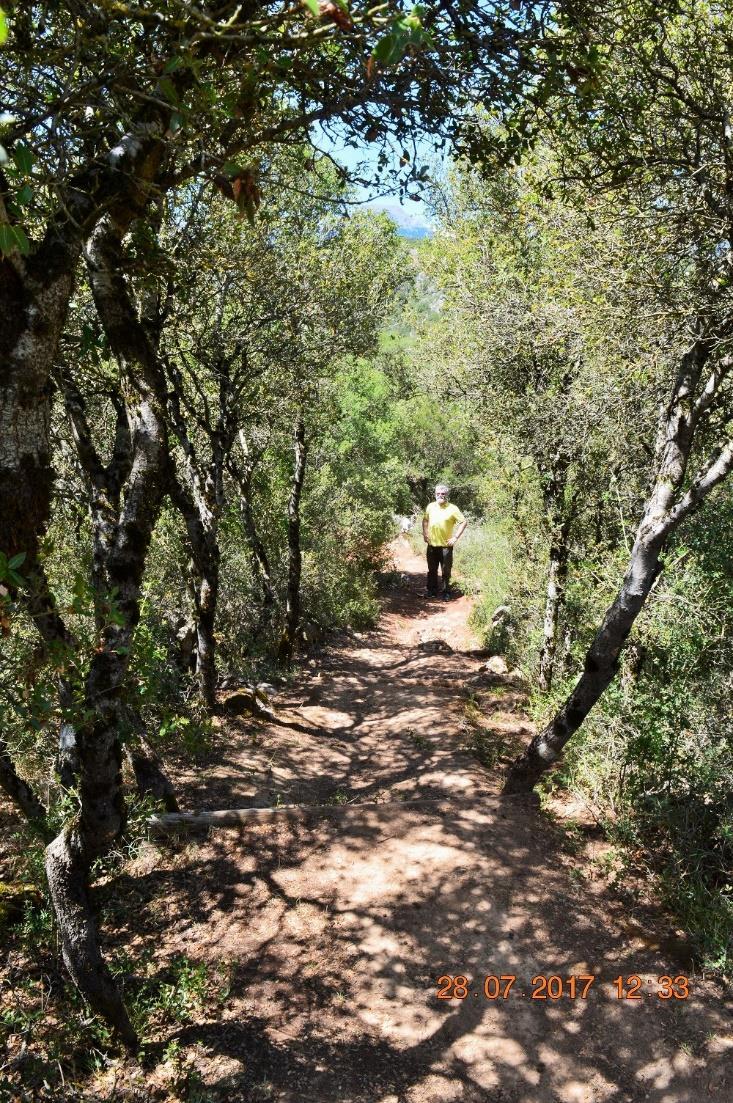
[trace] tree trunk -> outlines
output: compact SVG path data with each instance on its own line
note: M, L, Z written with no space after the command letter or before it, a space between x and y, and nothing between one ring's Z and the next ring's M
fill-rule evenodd
M126 385L132 457L124 489L124 503L103 555L105 591L114 607L115 617L107 619L88 671L85 689L85 719L78 731L81 809L78 818L66 827L47 849L47 872L68 968L91 1007L113 1025L127 1044L133 1045L136 1038L100 952L89 907L88 882L90 864L118 839L126 821L122 787L120 730L123 722L123 691L139 609L140 586L151 535L166 485L169 461L164 414L165 387L155 354L143 329L121 270L121 241L127 224L116 223L112 213L101 220L87 244L90 280L97 310Z
M616 674L620 652L662 568L660 557L669 537L683 519L700 506L712 489L728 475L733 467L733 442L727 442L692 481L686 493L681 493L696 429L702 414L708 409L725 373L718 367L695 399L702 371L710 356L711 346L704 336L698 338L683 359L671 398L661 418L657 444L657 469L654 485L639 526L622 586L607 612L586 656L583 673L573 691L552 720L532 741L527 750L511 765L503 792L508 793L528 792L559 757L566 743L579 728Z
M557 640L561 610L563 605L565 585L567 574L567 549L562 549L553 543L550 554L543 627L543 642L540 654L538 684L540 690L547 693L551 690L554 671L554 665L557 647Z
M0 514L0 548L8 557L24 551L23 574L32 587L37 571L39 543L48 523L51 491L50 443L50 375L68 308L84 236L94 227L88 251L98 278L95 299L108 298L112 320L117 292L124 291L116 319L105 325L110 344L128 378L137 386L147 376L145 363L124 363L118 347L135 343L135 334L126 336L126 290L119 274L120 256L108 249L107 264L96 266L94 235L99 229L119 245L133 218L143 212L154 191L147 186L160 168L169 109L146 103L134 131L116 140L108 156L92 156L88 168L69 181L40 245L33 245L30 257L21 257L16 250L0 258ZM116 705L138 611L139 583L152 524L160 499L155 472L161 465L156 421L146 394L135 408L136 462L108 572L123 625L110 627L101 639L87 678L85 715L95 717L84 724L79 734L81 812L78 821L66 828L47 849L47 871L67 965L89 1003L115 1027L129 1046L136 1038L115 987L99 953L87 896L88 865L119 833L124 822L116 731ZM0 197L0 222L9 220L3 193Z
M49 439L51 386L49 377L73 290L75 270L79 249L72 250L56 242L53 250L50 243L35 256L24 258L15 251L7 256L0 256L0 314L3 320L0 330L0 551L11 557L22 552L26 555L22 573L28 580L32 577L37 560L38 545L49 519L52 476ZM0 219L5 212L0 199Z
M300 592L302 565L302 555L300 541L300 505L305 474L307 454L304 417L301 411L296 421L294 433L294 462L292 483L288 506L288 575L285 622L278 652L279 665L289 666L292 660L296 635L300 619Z
M132 442L127 410L119 394L112 394L111 399L116 411L116 427L114 448L110 462L105 466L100 459L87 418L86 403L68 371L60 372L66 408L71 424L78 456L88 481L89 507L93 537L92 583L97 631L103 633L109 617L111 601L108 576L108 562L114 551L120 523L120 497L122 488L130 475L132 464ZM135 744L132 749L126 741L125 747L141 795L151 794L162 801L170 812L178 809L172 785L158 758L145 741L144 723L137 709L128 702L120 705L119 714ZM59 772L62 784L67 788L75 783L75 775L78 771L78 753L73 726L64 723L61 730Z
M0 785L6 794L26 817L30 821L45 831L46 819L46 809L36 795L31 786L18 775L4 739L0 738Z
M115 982L101 955L89 898L88 883L88 871L92 856L87 851L77 823L70 823L48 846L46 852L46 872L54 910L59 920L63 959L75 983L93 1009L98 1013L115 1029L123 1043L131 1049L137 1047L137 1037Z
M136 709L127 704L124 714L129 735L125 742L125 752L135 777L138 793L143 797L149 795L162 803L168 813L178 812L179 808L173 786L158 755L147 741L142 720Z
M68 790L72 789L76 786L80 767L76 727L70 723L62 723L60 727L55 769L58 780L63 789Z
M251 471L244 474L237 474L240 510L244 529L250 546L253 575L258 581L262 591L263 607L266 612L266 618L270 619L276 605L276 596L271 576L269 561L266 550L257 530L252 510L251 497Z
M561 612L564 604L568 568L569 550L569 535L574 511L572 503L558 527L556 517L551 538L543 629L543 642L540 654L538 684L541 691L549 692L552 686Z
M216 705L216 690L217 678L215 630L220 574L220 550L218 542L218 518L200 497L194 488L183 484L172 474L168 488L171 499L181 514L185 524L192 565L191 591L193 600L197 643L196 673L201 699L209 710L213 711Z
M503 791L507 793L529 792L543 774L559 757L566 743L577 730L616 674L620 651L661 569L659 557L665 539L658 536L650 540L640 534L633 548L628 569L619 593L607 612L586 656L583 674L571 694L548 726L534 738L526 752L512 764Z
M202 699L208 709L213 710L216 705L217 668L216 663L216 642L214 632L218 595L219 573L218 559L210 562L207 573L200 579L196 607L197 649L196 672Z
M153 191L145 188L158 170L164 150L163 135L167 127L169 110L147 103L140 109L140 119L127 136L114 138L114 149L90 158L89 167L68 181L41 242L32 246L30 256L22 257L16 249L0 257L0 436L0 550L10 557L20 552L26 553L23 575L31 579L37 559L39 541L46 528L49 516L52 478L49 437L51 384L50 378L75 281L84 235L91 229L100 211L115 205L120 218L127 216L127 226L135 212L141 212ZM6 198L8 194L4 181L0 199L0 223L9 222Z
M38 558L39 543L47 527L50 511L52 472L50 457L50 373L71 297L79 248L72 249L50 234L39 254L23 259L16 251L0 258L0 410L0 550L9 558L22 553L26 556L19 571L27 581L26 604L46 645L51 637L61 637L57 618L51 614L51 602L34 600L36 595L48 596L48 588ZM4 743L0 755L0 773L4 789L32 820L45 819L45 809L16 773ZM0 217L5 212L0 198Z
M59 702L67 717L71 716L74 709L74 692L67 671L77 644L59 613L42 563L38 562L31 585L22 594L26 610L32 619L41 638L47 656L52 657L59 672L57 678ZM75 726L67 718L60 726L55 768L60 783L64 789L72 789L76 784L79 766Z

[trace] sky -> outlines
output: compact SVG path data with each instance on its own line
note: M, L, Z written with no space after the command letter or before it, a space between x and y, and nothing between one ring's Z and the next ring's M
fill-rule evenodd
M386 211L395 222L402 233L410 237L421 237L429 235L433 229L430 213L425 203L406 198L401 201L398 194L390 194L386 187L356 185L354 197L368 208ZM321 134L318 138L318 145L327 152L340 164L352 173L358 169L361 176L367 178L373 172L376 176L376 162L380 151L378 146L366 145L357 149L342 145ZM435 151L431 145L419 148L419 154L426 163L435 162ZM399 155L395 150L395 162Z

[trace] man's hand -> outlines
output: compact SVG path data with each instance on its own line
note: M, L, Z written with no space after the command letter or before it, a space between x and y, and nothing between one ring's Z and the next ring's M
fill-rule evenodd
M464 518L464 520L459 526L451 540L449 540L449 545L447 546L453 547L461 537L467 526L467 522Z

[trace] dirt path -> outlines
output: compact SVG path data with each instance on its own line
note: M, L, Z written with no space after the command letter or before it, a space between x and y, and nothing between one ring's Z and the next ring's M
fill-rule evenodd
M485 754L525 730L521 692L507 683L488 688L467 626L468 598L445 605L422 598L423 564L402 541L396 546L398 583L389 590L379 630L331 645L297 689L276 702L291 727L236 722L221 736L221 753L207 770L180 775L189 809L299 803L332 805L332 816L212 832L208 839L176 847L149 847L130 869L128 891L138 902L134 928L162 964L178 952L208 963L228 978L220 1006L203 1020L172 1032L207 1100L337 1103L472 1103L685 1103L730 1100L733 1089L729 1008L715 987L694 977L689 1000L660 1000L657 977L686 972L650 939L630 930L627 913L601 880L581 877L540 814L526 803L496 800L499 772L489 773L467 749L474 735L466 720L467 690L478 694L490 728ZM165 1099L171 1083L128 1070L129 1098ZM468 978L466 999L439 1000L437 980L444 975ZM562 977L564 994L556 1000L530 998L542 975ZM516 975L507 999L488 999L484 989L485 976ZM635 974L641 978L639 1000L617 999L613 980ZM568 977L595 976L586 998L572 997ZM399 801L436 800L417 809Z

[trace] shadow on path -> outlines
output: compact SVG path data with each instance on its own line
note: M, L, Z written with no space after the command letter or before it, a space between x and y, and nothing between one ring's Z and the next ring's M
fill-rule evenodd
M455 1100L500 1103L724 1103L733 1087L726 1008L716 987L695 978L689 1000L660 999L659 976L683 972L657 950L631 950L622 904L601 886L571 873L545 820L527 802L489 800L500 782L481 767L466 747L466 685L482 668L466 623L471 603L465 597L434 609L417 596L424 583L416 556L401 542L379 630L338 640L292 694L275 703L285 716L300 717L307 731L244 722L231 725L220 756L205 776L187 775L189 804L218 809L254 803L358 803L346 822L316 817L297 826L283 823L212 832L208 838L144 853L123 882L136 934L162 964L178 953L227 973L227 984L216 1011L167 1035L192 1055L208 1099L302 1103L436 1103ZM507 684L486 703L493 722L522 727L521 693ZM439 977L466 977L465 999L437 999ZM487 999L486 976L516 976L506 999ZM642 999L618 999L614 980L639 974ZM399 806L400 798L441 797L441 812ZM594 976L586 998L572 997L569 976ZM556 998L532 999L533 992L551 975Z

